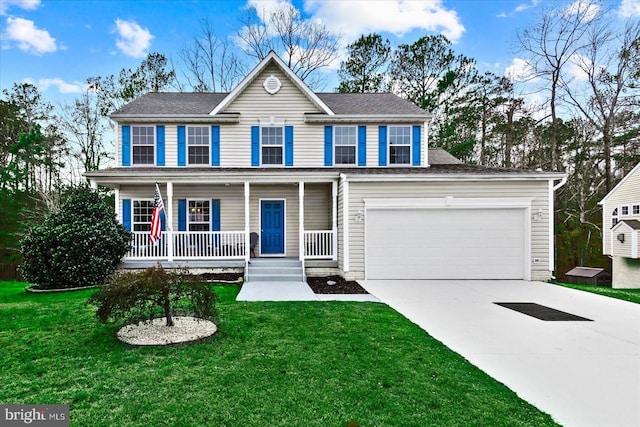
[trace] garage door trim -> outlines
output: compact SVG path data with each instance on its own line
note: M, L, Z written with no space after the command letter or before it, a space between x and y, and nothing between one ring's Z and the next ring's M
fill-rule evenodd
M367 212L371 210L389 210L418 209L441 210L453 209L457 210L468 209L522 209L523 213L524 235L524 245L523 268L524 280L531 280L531 208L534 198L461 198L449 196L442 198L364 198L364 221L367 222ZM364 251L365 279L369 279L369 274L367 250L367 233L364 233Z

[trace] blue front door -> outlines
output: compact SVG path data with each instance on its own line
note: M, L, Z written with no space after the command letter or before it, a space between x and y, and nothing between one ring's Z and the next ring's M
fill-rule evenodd
M261 203L261 234L260 245L262 254L284 254L285 250L284 246L285 238L285 225L284 204L284 200L263 200Z

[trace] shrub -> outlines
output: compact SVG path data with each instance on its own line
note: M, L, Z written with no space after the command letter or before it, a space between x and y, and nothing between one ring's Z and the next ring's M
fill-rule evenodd
M72 190L63 202L59 210L49 213L42 224L34 226L20 243L24 261L20 267L20 273L25 280L36 284L43 289L65 288L101 285L107 281L122 258L130 249L131 235L116 219L113 209L106 205L98 193L85 187Z
M100 321L105 323L109 320L121 320L134 321L146 319L150 320L162 316L166 318L167 326L173 326L172 318L177 314L194 316L205 319L214 319L216 314L216 296L209 284L197 281L193 276L189 276L184 270L168 271L159 266L146 269L140 273L127 272L116 274L108 284L96 293L87 302L98 307L96 314Z

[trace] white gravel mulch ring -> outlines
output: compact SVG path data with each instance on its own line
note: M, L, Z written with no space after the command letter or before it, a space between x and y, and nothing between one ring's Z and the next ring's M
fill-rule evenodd
M163 317L124 326L117 333L118 339L128 344L142 346L165 345L169 345L195 341L211 336L217 331L217 326L211 321L193 317L173 317L174 325L170 327L166 326L166 318Z

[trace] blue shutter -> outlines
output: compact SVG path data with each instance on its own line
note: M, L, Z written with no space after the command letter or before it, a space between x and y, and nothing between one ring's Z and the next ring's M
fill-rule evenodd
M178 166L186 166L186 126L177 126L177 137L178 159Z
M156 149L157 151L156 166L165 166L165 129L164 125L157 125L156 128Z
M187 204L186 199L179 199L178 202L178 231L186 231L187 219Z
M131 133L129 125L123 125L121 129L122 135L122 157L121 155L122 166L131 166L131 161L130 157L131 155Z
M162 231L166 231L166 219L165 210L163 209L160 213L161 225L161 229Z
M328 125L324 127L324 166L333 166L333 127Z
M211 166L220 166L220 126L215 125L211 127Z
M363 126L358 126L358 139L357 144L358 156L358 166L366 166L366 126L362 125Z
M210 211L211 215L211 231L221 231L220 204L220 199L211 199L211 207Z
M132 220L131 209L131 200L129 199L123 199L122 202L122 222L124 226L127 231L131 231L132 230L132 226L131 222Z
M387 126L379 126L379 137L378 158L378 162L379 166L387 166Z
M260 166L260 130L259 126L251 126L251 166Z
M421 162L421 127L416 125L417 126L413 126L413 130L412 153L412 162L413 166L420 166Z
M285 126L285 142L284 146L285 156L285 166L293 166L294 160L294 139L293 126Z

